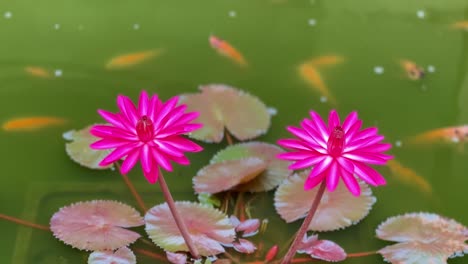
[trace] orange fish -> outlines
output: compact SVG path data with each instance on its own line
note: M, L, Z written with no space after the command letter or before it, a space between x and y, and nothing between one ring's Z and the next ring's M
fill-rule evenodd
M316 67L327 66L332 66L343 63L344 61L344 57L337 55L325 55L309 60L308 64L309 63L312 66Z
M325 84L321 75L318 71L317 68L310 65L306 63L299 65L299 72L302 78L309 84L318 90L322 96L326 97L334 106L336 104L336 100L334 98L330 93L329 90Z
M415 136L409 139L409 143L416 144L440 143L462 143L462 144L468 141L468 125L464 125L462 126L441 128L425 132Z
M404 69L409 79L414 80L420 80L425 76L425 72L423 68L419 66L415 63L409 60L403 59L399 61L401 66Z
M32 76L42 78L48 79L52 77L52 74L47 70L41 67L35 66L29 66L24 68L25 72Z
M451 27L457 29L461 29L468 30L468 21L466 20L464 21L459 21L452 24Z
M395 178L401 182L405 184L414 186L424 193L428 194L432 194L432 188L428 181L424 178L411 169L404 166L396 160L389 160L387 164Z
M118 69L130 67L141 63L155 57L159 55L163 52L160 48L156 50L152 50L126 54L117 56L113 58L106 64L106 68L109 69Z
M227 42L213 35L212 34L209 38L209 42L212 48L213 48L220 54L224 56L229 58L241 66L247 66L247 63L245 59L241 53Z
M37 117L33 117L17 118L6 121L2 126L3 130L8 131L31 131L36 130L50 126L66 124L66 120L61 118L53 117L39 116Z

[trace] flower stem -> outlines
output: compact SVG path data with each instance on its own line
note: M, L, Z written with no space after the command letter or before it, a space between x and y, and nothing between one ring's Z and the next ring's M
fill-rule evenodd
M224 132L228 145L233 145L233 140L229 132L225 129L225 132Z
M378 253L375 251L368 251L370 252L365 252L351 253L347 254L347 258L352 258L363 257L373 255Z
M152 258L154 259L161 260L167 262L167 258L163 256L153 252L143 249L138 248L134 248L132 249L136 252Z
M18 224L30 227L37 229L46 231L50 231L50 227L38 224L37 224L20 219L6 215L2 214L0 214L0 219L2 219L13 222L17 224Z
M295 239L294 240L285 256L282 261L281 264L289 264L296 253L297 250L303 238L306 233L309 226L316 212L323 195L325 191L326 183L326 181L322 181L322 182L316 195L313 202L311 207L298 232Z
M141 210L145 213L147 210L147 208L144 202L132 183L126 174L122 174L121 172L122 179L123 178L125 183L136 200ZM120 172L120 164L116 162L115 165Z
M191 254L193 258L199 259L199 254L190 236L187 228L184 222L176 208L176 206L168 187L166 183L163 175L161 171L159 173L159 177L158 181L166 201L179 230L185 241Z

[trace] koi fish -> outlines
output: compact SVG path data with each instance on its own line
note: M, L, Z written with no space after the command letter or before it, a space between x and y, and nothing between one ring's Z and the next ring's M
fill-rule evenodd
M439 143L464 143L468 141L468 125L464 125L462 126L441 128L422 133L413 137L409 139L409 143L416 144Z
M466 20L464 21L459 21L452 24L451 27L457 29L461 29L468 30L468 21Z
M126 54L117 56L113 58L106 64L106 68L109 69L118 69L130 67L136 65L160 55L163 51L162 49L158 49L156 50L152 50Z
M223 56L227 57L235 62L239 65L244 67L248 65L245 59L241 53L227 42L215 36L211 35L209 38L209 42L212 48L214 48L217 52Z
M309 64L314 67L328 66L332 66L343 63L344 61L344 57L337 55L325 55L323 56L322 56L309 60Z
M16 118L5 122L2 127L4 131L31 131L36 130L50 126L59 125L66 123L65 119L54 117L39 116L35 117Z
M432 193L432 188L428 181L424 178L411 169L402 165L402 164L395 160L391 160L387 162L387 164L390 170L396 179L405 184L414 186L424 193L428 194Z
M41 67L35 66L29 66L24 68L25 72L32 76L41 78L48 79L52 77L52 74L47 70Z
M415 63L409 60L403 59L399 61L402 68L403 68L407 75L409 79L414 80L420 80L425 76L425 72L423 68L419 66Z
M302 78L309 84L318 90L322 96L326 97L334 106L336 104L336 100L334 98L330 93L329 90L325 84L321 75L318 71L316 67L311 66L310 64L304 63L299 66L299 72Z

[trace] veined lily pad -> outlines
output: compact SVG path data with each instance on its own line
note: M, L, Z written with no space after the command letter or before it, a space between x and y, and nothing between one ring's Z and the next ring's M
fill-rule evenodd
M219 152L211 159L210 163L214 164L225 161L234 160L238 160L255 157L263 160L266 164L266 169L256 177L250 181L236 187L236 190L240 191L257 192L268 191L277 187L285 178L289 176L291 172L288 169L289 161L280 160L275 157L279 154L283 152L283 150L275 145L259 142L249 142L247 143L242 143L229 146Z
M253 157L239 160L229 160L211 164L201 169L193 179L194 188L197 193L216 193L228 190L240 184L248 182L256 177L266 169L266 163L261 159Z
M222 84L211 84L198 87L202 93L194 94L184 94L180 96L180 103L188 106L187 111L200 111L200 115L194 122L201 123L205 126L189 135L193 138L207 142L219 142L223 139L225 127L234 137L240 140L246 140L254 138L266 133L270 125L271 117L267 107L256 97L230 86Z
M143 219L135 209L127 205L114 201L94 200L96 201L80 202L62 208L52 216L50 223L51 229L55 237L67 244L79 249L96 251L113 250L126 246L136 241L141 236L137 233L124 228L140 226L144 224Z
M334 192L325 192L320 203L316 213L309 227L309 230L318 231L331 231L347 227L357 223L368 214L372 206L376 201L369 187L363 182L358 180L362 191L359 197L353 196L348 190L343 182L340 182L337 188ZM293 175L284 181L278 188L275 194L275 208L279 215L288 223L304 218L308 212L315 196L318 190L318 187L308 191L305 191L303 186L310 171L305 171Z
M66 151L70 158L74 161L85 167L92 169L106 169L114 167L112 164L107 166L99 166L99 163L111 152L108 150L95 150L90 148L90 144L91 144L98 140L98 138L90 134L91 125L87 127L78 131L74 130L63 133L63 139L73 141L65 144Z
M453 220L435 214L427 213L410 213L401 216L391 217L381 224L376 231L377 237L384 240L399 242L400 243L386 247L378 251L387 261L396 264L421 264L425 263L440 264L446 264L449 257L462 256L464 252L468 252L468 247L465 243L468 237L466 227Z
M197 249L202 256L210 256L225 252L224 247L220 244L228 244L232 243L235 237L235 233L234 228L227 216L218 210L201 204L189 202L176 202L176 207L179 213L182 215L191 237ZM167 203L156 206L150 209L145 216L146 230L153 242L165 250L173 252L180 251L189 251L182 236L179 231L170 211Z
M134 254L129 248L125 247L123 247L114 252L112 251L96 251L90 254L90 255L88 259L88 264L136 264L136 258Z

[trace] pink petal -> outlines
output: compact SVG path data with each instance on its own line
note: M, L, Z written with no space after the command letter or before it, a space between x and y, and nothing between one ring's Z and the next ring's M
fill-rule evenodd
M311 147L311 148L318 149L322 148L322 146L315 141L310 135L301 129L292 126L288 126L287 129L290 133L294 135L305 142L303 143L305 144Z
M361 120L357 120L345 134L345 144L349 144L353 139L355 135L360 129L362 125L362 121Z
M159 149L159 151L164 152L164 153L172 156L176 156L180 157L184 155L183 152L164 141L162 140L156 140L152 142L152 146L153 145Z
M110 149L119 147L128 144L128 142L126 141L117 140L113 139L102 139L91 144L90 147L93 149Z
M145 177L150 184L153 184L157 182L159 175L159 169L157 165L156 164L152 164L154 165L152 169L148 172L143 171Z
M330 169L328 170L327 181L327 187L330 192L333 192L336 188L338 185L340 177L338 173L338 166L336 161L333 161L330 166Z
M325 156L311 156L309 153L309 157L305 159L298 161L292 164L288 167L288 169L293 170L297 170L307 168L312 166L322 161L327 157Z
M233 226L236 227L241 223L239 219L234 215L231 215L229 218L230 221Z
M287 160L300 160L308 158L310 158L311 154L310 152L300 151L298 152L287 152L281 153L276 156L278 159Z
M309 176L309 178L312 178L320 174L330 167L330 165L333 160L333 158L329 156L325 156L327 157L322 161L320 162L314 167Z
M192 141L180 136L175 136L173 137L169 137L162 140L161 141L165 143L170 145L175 148L185 152L199 152L203 150L203 148L197 144L193 142Z
M152 119L150 120L154 120L156 119L156 115L162 103L161 102L156 94L152 96L149 102L148 110L147 111L147 115Z
M358 119L358 115L357 112L353 111L347 116L343 124L343 129L345 132L345 134L348 133L349 129L356 123Z
M192 121L198 118L200 114L199 112L188 112L181 116L173 125L175 126L180 125L191 122Z
M329 126L328 130L330 134L336 126L340 126L340 119L336 110L332 110L329 115L329 119L328 122Z
M355 154L353 151L352 153L348 153L341 155L344 157L348 159L365 163L381 165L384 165L386 162L386 160L376 155L365 154L363 153Z
M130 141L134 141L138 140L138 137L134 134L132 134L128 132L127 131L116 127L104 125L95 125L91 128L90 133L93 135L97 137L105 138L109 138L120 139Z
M375 186L384 185L386 184L386 179L382 176L376 171L370 167L363 164L359 162L354 162L356 174L362 179L368 183Z
M259 229L261 223L259 219L247 219L239 224L235 229L238 232L243 232L243 237L249 237L254 235L258 233L258 229Z
M133 126L135 126L139 119L139 116L135 107L135 106L132 101L128 97L121 95L120 94L117 98L117 102L118 106L122 113Z
M167 171L171 171L173 170L172 165L171 165L169 160L160 152L156 149L155 148L151 148L151 152L157 164L163 168Z
M313 125L311 120L305 119L301 122L301 125L304 129L310 136L311 140L312 139L318 144L322 147L326 149L327 148L327 144L325 138L315 129L315 125Z
M321 117L315 111L311 111L310 114L312 118L312 122L317 130L321 135L324 141L327 141L329 136L328 130L326 125Z
M120 170L122 174L126 174L134 167L140 156L140 149L138 148L133 151L129 153L123 162L121 166Z
M183 116L185 111L187 108L187 106L185 105L180 105L172 110L166 117L164 121L164 128L166 128L172 126Z
M359 184L353 174L348 171L344 169L340 169L341 178L342 178L348 190L355 196L360 196L360 192L361 192Z
M153 162L151 154L151 148L146 144L145 144L141 147L140 156L140 160L142 165L143 171L147 172L151 171L151 170L153 166Z
M138 108L140 116L148 116L149 102L150 100L146 91L143 90L140 94L138 106Z
M368 127L370 128L366 128L356 133L349 142L351 142L355 140L356 139L364 139L369 137L378 136L378 129L374 127Z
M354 167L353 162L347 159L342 157L338 157L337 160L341 167L348 171L349 173L353 174L354 172Z
M198 129L199 129L204 126L201 124L184 124L186 125L173 126L164 130L159 132L159 134L157 134L155 138L163 138L173 136L175 135L186 134Z
M277 144L283 147L292 149L297 150L303 150L310 151L310 148L302 141L295 139L281 139L277 141Z
M99 164L101 166L106 166L111 164L125 156L133 150L137 148L140 143L141 142L138 142L134 143L130 143L124 146L118 147L102 160Z
M384 138L385 137L377 135L375 136L368 137L366 138L358 139L357 137L350 142L350 143L346 145L344 152L349 152L358 149L363 148L374 145L377 143L381 142Z
M239 241L238 242L234 242L233 245L234 249L237 251L242 253L249 254L253 253L257 249L255 245L251 242L247 240L241 238L237 240Z
M166 252L167 259L170 260L168 261L174 264L185 264L187 261L187 256L186 254L178 253L174 253L167 251Z
M184 156L180 157L175 157L171 156L170 159L171 160L179 164L179 165L183 165L185 166L190 164L190 162L188 158Z
M316 176L312 177L310 175L313 172L311 172L305 182L304 185L304 190L307 190L305 191L312 189L322 182L325 178L326 174L325 172Z
M121 122L120 116L117 114L112 113L104 110L98 109L98 113L108 122L113 125L124 130L127 129L125 125Z
M378 143L380 144L375 144L370 146L364 147L366 148L361 148L360 151L367 152L384 152L390 149L391 149L392 145L387 143Z
M162 128L163 126L163 120L173 109L176 105L178 101L178 96L174 96L176 97L173 97L164 103L163 104L158 112L157 114L156 112L156 117L153 121L155 129L156 128L159 128L157 129L156 130L158 133L158 129Z

